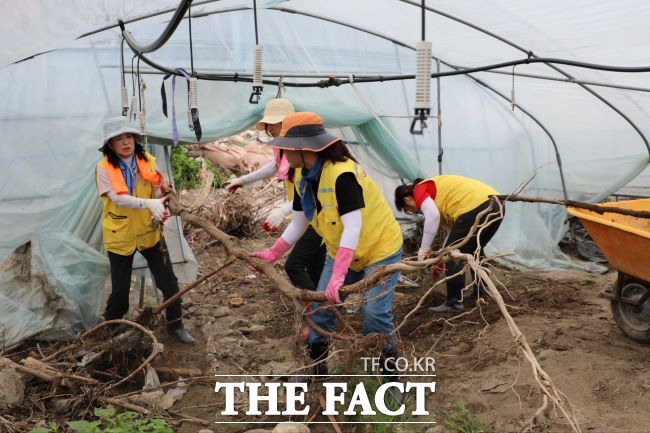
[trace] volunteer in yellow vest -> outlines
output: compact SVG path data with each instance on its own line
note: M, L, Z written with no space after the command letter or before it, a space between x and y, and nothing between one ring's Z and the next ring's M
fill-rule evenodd
M284 268L290 280L294 286L309 290L316 290L325 259L325 248L322 242L322 238L310 227L296 243L285 263ZM291 168L280 148L273 148L274 154L274 161L246 175L224 182L224 187L232 193L242 186L277 175L279 180L285 181L288 201L270 211L262 226L267 231L276 232L292 210L294 187L293 181L295 170ZM289 100L282 98L271 99L266 105L263 118L256 125L256 130L264 130L270 137L278 137L281 131L283 118L295 112L293 105Z
M283 122L281 136L270 142L272 146L283 149L290 164L296 171L292 222L269 250L250 254L272 264L286 253L310 225L322 237L327 248L327 257L317 290L325 292L328 301L333 304L341 303L339 291L343 284L350 284L360 280L378 266L399 262L402 254L402 231L376 184L350 154L345 144L338 138L326 132L321 118L316 113L298 112L286 117ZM364 293L363 316L363 334L378 333L390 336L383 356L392 357L396 355L396 341L391 307L398 273L394 273L382 283ZM322 360L327 356L329 344L327 338L310 329L308 339L310 356L315 360ZM337 323L330 309L317 309L318 304L312 304L312 320L325 331L332 331ZM323 362L315 372L320 375L328 373Z
M167 252L162 252L159 245L161 238L161 225L169 215L164 205L165 198L154 198L162 196L163 178L156 169L154 157L145 152L139 140L142 138L137 128L131 125L125 117L118 117L107 120L103 125L104 141L100 150L104 155L103 160L96 165L96 184L103 204L102 221L103 241L109 257L111 272L112 291L108 299L104 315L106 320L120 319L128 312L130 287L133 257L137 250L144 256L153 275L156 284L161 290L166 300L178 292L178 284ZM182 342L189 343L194 341L184 328L181 319L181 301L179 300L167 307L166 316L169 330Z
M439 175L426 180L416 179L413 184L400 185L395 191L395 204L398 210L413 212L421 211L425 218L422 242L418 254L418 260L424 260L431 249L431 245L441 224L451 228L447 241L447 246L464 239L469 233L479 214L486 209L491 209L480 219L479 224L491 221L480 233L480 240L475 233L459 250L464 253L474 254L478 248L480 257L483 257L483 249L499 228L503 216L499 210L499 205L489 199L489 195L498 195L497 191L491 187L474 179L455 175ZM430 308L433 312L443 312L451 310L462 310L462 290L465 286L465 275L461 274L447 281L447 301L439 306ZM448 277L461 271L463 263L451 261L446 265L446 276Z

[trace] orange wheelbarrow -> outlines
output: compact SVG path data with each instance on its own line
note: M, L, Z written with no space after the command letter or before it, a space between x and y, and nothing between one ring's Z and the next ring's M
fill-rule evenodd
M599 296L610 299L613 317L616 323L629 338L642 343L650 344L650 219L645 219L613 213L600 214L579 208L568 208L568 212L579 219L612 266L618 271L618 278L613 291L604 291ZM604 206L612 206L626 209L650 211L650 199L642 199L601 204Z

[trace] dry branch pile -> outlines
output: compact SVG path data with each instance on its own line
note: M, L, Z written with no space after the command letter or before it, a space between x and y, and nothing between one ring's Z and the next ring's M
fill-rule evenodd
M32 425L39 416L45 419L53 411L68 419L83 417L91 413L93 406L111 404L149 415L154 414L173 420L179 415L138 404L132 399L142 387L145 367L151 364L158 351L157 339L150 329L154 323L151 319L162 311L162 307L141 313L142 324L126 321L104 322L81 336L75 341L64 347L53 346L45 351L40 348L26 352L3 353L0 362L3 368L11 368L28 375L44 397L32 399L26 408L12 408L14 413L21 413L24 417L0 418L0 429L21 431ZM218 223L228 221L226 227L235 232L237 237L244 236L257 218L250 209L250 204L251 196L235 195L219 197L220 202L208 205L197 212L189 212L190 206L173 199L170 205L172 212L181 216L185 222L223 246L229 256L227 263L183 291L189 290L238 259L251 264L267 277L276 288L292 302L297 329L305 323L321 334L340 342L339 356L342 360L357 358L359 353L369 350L378 350L385 344L386 335L363 335L347 322L337 309L327 303L323 294L296 288L272 266L249 256L249 252L237 246L236 239L218 228ZM507 323L518 351L532 368L533 376L543 396L543 404L521 429L531 428L538 417L556 408L574 432L581 432L573 407L537 361L524 336L510 315L497 287L501 284L494 279L488 265L494 258L478 259L478 254L462 254L457 250L467 242L473 233L480 233L491 220L484 225L475 224L467 238L435 253L429 259L422 261L407 260L380 268L364 280L343 288L342 293L363 293L394 272L419 271L452 260L463 260L473 272L474 280L464 289L469 289L474 284L484 287L490 297L495 301ZM338 319L339 328L329 333L314 324L304 306L304 301L315 301L321 304L320 308L329 308ZM419 300L417 304L397 325L396 334L410 321L436 286L446 282L444 278L435 283ZM193 419L197 423L208 424L207 421ZM206 378L199 376L188 380L200 380ZM499 217L502 212L496 212L491 216ZM170 373L168 367L159 373ZM479 296L478 309L482 301Z
M43 347L39 344L23 350L0 355L0 371L13 370L23 375L27 385L23 401L8 405L4 418L0 423L0 431L26 431L33 427L41 420L63 419L68 420L91 417L94 407L111 405L150 416L165 418L174 425L180 417L187 421L188 417L174 414L155 405L143 405L137 398L142 394L145 368L151 368L160 346L153 332L140 324L126 320L114 320L100 323L68 345L54 344ZM161 385L161 389L175 384L180 375L191 377L184 382L189 382L208 379L196 371L153 366L154 372L174 380ZM209 425L208 421L193 419L198 424Z
M522 430L531 429L539 416L545 414L551 409L559 409L560 413L574 432L580 432L575 410L564 394L554 385L549 375L543 370L518 327L509 313L497 287L501 283L493 281L488 264L495 257L479 260L479 252L475 251L473 255L460 253L458 249L467 243L475 233L479 235L490 223L503 216L503 205L500 203L499 210L488 215L490 207L478 215L475 223L466 238L437 252L432 258L422 261L406 261L378 268L375 272L360 282L341 288L342 293L363 292L375 286L383 279L395 272L416 271L453 260L464 260L473 271L474 279L463 291L464 293L474 285L485 288L490 297L496 302L502 315L506 320L517 349L531 366L535 380L543 396L543 404L531 418L522 426ZM221 231L206 219L188 212L176 203L172 202L170 208L187 222L203 229L224 246L229 255L249 263L266 275L279 290L290 299L295 309L296 318L300 318L316 332L331 339L345 342L351 349L352 353L373 346L377 348L381 347L384 336L371 335L363 336L351 326L335 308L326 302L324 293L302 290L294 287L272 266L258 259L249 257L247 252L236 246L235 240ZM320 308L329 308L337 318L339 325L337 331L328 332L317 326L309 317L313 312L305 312L304 301L315 301L321 303ZM436 286L446 281L449 276L439 281L424 294L416 306L396 328L395 332L399 331L422 305L424 300ZM478 223L487 214L487 221L483 224ZM482 301L479 295L477 306ZM550 400L552 406L547 405Z

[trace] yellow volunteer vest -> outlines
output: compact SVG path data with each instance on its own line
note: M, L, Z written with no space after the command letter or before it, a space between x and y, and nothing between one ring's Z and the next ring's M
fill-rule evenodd
M153 247L160 241L161 235L159 225L150 226L151 214L148 209L132 208L127 208L119 206L106 196L102 196L103 210L102 225L103 239L106 250L121 255L129 255L137 251ZM134 189L133 197L148 199L153 197L153 187L151 183L145 180L141 173ZM154 171L155 163L155 158L147 152L146 156L149 167ZM110 171L114 169L105 159L96 165Z
M318 189L317 197L322 206L321 212L316 215L310 223L314 229L323 239L329 255L335 259L343 231L343 227L338 210L335 189L336 178L343 173L350 172L354 174L362 189L365 206L361 211L362 217L362 228L357 248L354 255L354 259L350 266L354 271L359 271L394 254L402 247L403 239L400 227L376 184L357 163L352 160L333 163L329 161L324 162ZM300 185L301 170L296 170L295 185Z
M286 195L287 201L292 202L293 202L294 198L294 193L295 183L288 179L284 181L284 182L286 190Z
M491 187L483 183L473 179L456 175L441 175L432 177L429 179L435 183L437 192L434 201L440 212L442 220L446 224L453 224L457 220L459 216L474 209L487 200L488 200L490 195L498 195L499 193Z

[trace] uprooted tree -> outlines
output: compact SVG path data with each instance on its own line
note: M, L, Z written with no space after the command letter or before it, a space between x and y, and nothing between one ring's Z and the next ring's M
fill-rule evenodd
M386 337L377 335L363 336L347 322L334 306L327 303L324 293L295 288L275 267L249 255L249 252L237 246L236 240L219 229L209 220L191 212L174 198L169 205L172 212L182 217L184 221L201 228L225 248L228 258L222 266L202 277L159 306L142 311L135 322L121 320L104 322L83 334L70 344L48 355L42 354L40 359L29 357L18 363L0 357L0 365L7 365L51 384L64 387L77 396L75 403L97 401L150 415L152 410L134 403L128 398L137 392L118 394L116 388L125 383L130 382L150 364L158 352L158 341L150 330L155 324L155 318L168 304L215 275L237 260L243 260L264 274L279 291L290 300L294 308L297 329L305 323L315 331L329 338L346 342L347 347L336 352L362 350L365 343L380 346ZM495 257L479 259L478 250L471 254L460 253L459 249L468 242L473 234L478 234L494 220L503 216L503 208L499 205L499 211L487 215L489 208L480 214L466 238L437 252L424 261L408 260L378 268L367 278L341 289L341 294L363 293L378 284L394 272L418 271L454 260L465 261L465 266L459 273L471 268L474 279L464 290L469 289L471 284L480 284L495 302L506 322L514 344L531 367L533 377L542 395L542 404L521 429L531 428L537 417L552 409L558 409L573 431L581 432L572 405L539 364L524 335L517 326L509 312L497 286L501 284L490 271L489 264ZM305 301L314 301L331 310L339 322L338 330L329 332L318 327L311 319L312 312L305 308ZM394 331L398 333L439 285L445 283L450 276L437 281L422 295L413 309L405 315ZM97 366L101 364L122 362L122 367L109 374L104 370L102 380L96 378L103 373ZM207 425L207 421L166 410L169 419L180 418ZM478 223L484 215L488 217L484 224ZM199 376L189 380L199 380L209 378ZM137 353L138 362L133 361L133 353ZM479 296L476 309L483 302Z
M453 260L463 260L467 265L459 272L464 272L468 266L474 275L474 281L484 287L489 295L496 303L507 324L515 345L532 368L533 377L542 394L542 404L523 426L522 430L532 427L534 420L549 409L549 401L552 408L557 408L574 432L581 432L574 408L563 393L554 385L549 375L542 368L529 345L525 336L518 327L509 312L499 290L487 265L495 257L490 257L480 260L478 250L473 254L462 254L458 249L467 243L474 234L478 234L498 218L503 218L503 204L497 200L499 211L487 216L490 207L477 216L475 224L464 239L435 253L432 258L422 261L404 260L395 264L379 267L369 276L359 282L341 288L341 294L362 293L375 286L383 279L395 272L421 270ZM177 201L171 200L170 209L190 224L200 227L222 244L230 256L247 262L264 274L280 292L290 299L295 309L296 316L308 324L315 332L333 339L349 342L361 341L365 338L348 324L336 308L328 304L324 292L317 292L296 288L271 265L259 259L249 256L249 252L237 247L233 238L220 230L208 220L185 210ZM341 331L328 332L315 325L309 317L314 311L307 311L304 306L304 301L312 301L320 303L322 308L330 308L339 322ZM438 281L422 295L417 304L403 319L393 332L398 332L423 304L425 300L437 286L447 281L449 276ZM483 224L478 223L484 215L488 220Z

